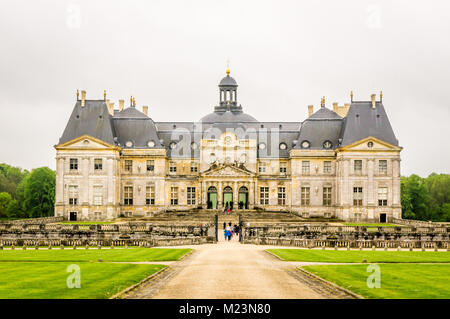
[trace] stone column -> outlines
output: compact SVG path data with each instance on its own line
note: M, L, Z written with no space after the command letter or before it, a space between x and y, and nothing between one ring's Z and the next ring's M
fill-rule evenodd
M366 195L367 201L367 206L373 206L375 203L375 196L374 191L375 193L374 184L374 172L375 160L373 159L369 159L368 161L367 174L368 178L367 179L368 183L367 188L367 197Z
M249 209L253 209L254 207L255 202L254 191L254 181L250 181L249 186L248 200L249 202Z
M64 160L66 160L62 157L57 157L56 181L55 202L56 205L63 205L64 203Z
M82 170L82 176L81 195L82 193L81 200L82 198L81 204L84 205L89 205L89 157L83 157L82 160L82 166L81 164Z
M239 205L238 207L238 185L237 181L234 181L233 192L233 207L234 209L238 209Z
M219 180L217 189L218 203L218 209L222 209L223 207L223 195L222 182L220 181Z

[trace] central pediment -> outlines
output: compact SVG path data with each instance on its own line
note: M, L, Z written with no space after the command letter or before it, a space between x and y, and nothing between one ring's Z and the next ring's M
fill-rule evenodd
M227 176L254 176L255 174L247 169L243 164L236 165L230 164L213 164L205 171L200 174L203 176L222 176L220 177Z

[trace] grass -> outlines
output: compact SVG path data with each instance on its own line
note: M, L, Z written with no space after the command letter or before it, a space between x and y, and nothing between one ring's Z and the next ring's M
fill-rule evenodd
M0 250L0 299L15 298L22 299L85 298L89 299L107 298L136 283L167 266L164 265L112 263L111 262L177 261L191 249L138 248L118 249L87 249L17 250ZM80 269L81 288L68 289L67 280L72 273L67 272L67 267L72 264L78 265Z
M412 298L439 299L446 299L450 298L450 265L397 264L383 264L378 266L380 266L381 282L381 288L369 288L367 285L368 276L372 275L372 272L367 272L368 265L349 265L305 266L304 269L317 275L340 286L350 290L366 298L387 299L408 299Z
M71 273L67 272L67 268L70 263L54 262L2 262L0 265L0 299L64 299L68 298L99 299L107 298L136 283L167 266L160 265L124 264L90 263L82 262L77 264L80 268L80 279L81 287L69 289L67 285L67 280Z
M179 260L182 256L191 251L191 249L177 249L155 248L134 248L122 249L118 248L112 249L103 249L99 250L94 248L88 249L81 248L74 250L69 248L63 250L56 248L49 250L20 250L16 248L16 250L6 250L0 251L0 263L14 261L21 262L25 261L44 262L52 262L56 261L63 262L83 262L96 261L100 259L105 262L133 262L156 261L174 261Z
M268 251L287 261L323 262L354 263L359 263L365 260L369 263L425 263L450 263L450 252L410 251L353 251L316 250L294 249L269 249Z

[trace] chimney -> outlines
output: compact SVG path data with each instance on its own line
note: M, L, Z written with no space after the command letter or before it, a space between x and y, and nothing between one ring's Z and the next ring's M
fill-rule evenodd
M333 105L333 110L336 114L338 111L338 102L334 102L332 103Z
M374 94L371 95L372 108L374 109L376 108L376 104L375 99L376 95Z
M313 105L308 105L308 117L310 117L313 113Z
M114 102L109 103L109 102L107 103L109 114L110 112L110 115L114 116Z
M85 105L86 95L86 91L82 90L81 93L81 107L84 107Z
M143 106L142 108L143 112L147 117L148 115L148 106Z
M122 99L120 100L119 101L119 111L123 111L124 107L124 100Z

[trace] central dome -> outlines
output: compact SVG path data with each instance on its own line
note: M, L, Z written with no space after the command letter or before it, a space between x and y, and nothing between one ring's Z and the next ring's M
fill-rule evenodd
M236 112L228 110L224 112L222 112L216 111L205 116L201 119L201 122L206 123L237 123L254 122L258 122L255 118L241 111L236 111Z

